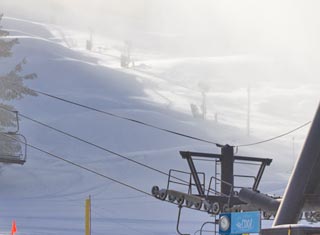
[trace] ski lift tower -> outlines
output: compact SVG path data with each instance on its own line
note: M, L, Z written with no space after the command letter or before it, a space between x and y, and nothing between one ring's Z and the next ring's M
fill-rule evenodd
M320 105L319 105L310 129L302 151L298 159L286 189L284 196L277 213L272 228L262 230L261 234L264 235L316 235L320 234L320 227L312 227L297 225L306 204L313 205L310 209L314 209L311 213L320 215L319 211L320 203L320 123Z

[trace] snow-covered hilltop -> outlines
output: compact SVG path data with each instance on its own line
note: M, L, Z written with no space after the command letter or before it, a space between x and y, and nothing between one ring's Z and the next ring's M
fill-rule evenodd
M254 142L283 132L311 119L317 100L313 98L318 92L318 86L275 87L274 81L260 80L253 84L252 137L246 137L246 80L244 76L254 63L263 66L263 60L245 56L171 58L165 55L154 55L138 48L132 53L136 58L136 68L126 69L120 67L120 55L123 43L112 39L96 37L94 51L86 51L84 47L86 38L83 34L52 25L5 17L3 21L4 28L10 31L10 35L19 39L20 43L14 50L12 61L26 57L28 61L24 71L37 73L38 78L26 84L32 89L45 92L101 110L141 121L164 128L220 143L238 144ZM5 165L1 168L0 219L0 232L9 231L12 219L16 220L19 234L56 234L65 235L82 234L84 227L84 201L90 194L92 198L92 234L171 234L175 232L176 207L130 189L29 148L27 162L24 166ZM14 102L16 109L25 115L120 154L165 172L172 168L187 170L187 164L179 155L179 150L200 151L219 153L220 149L213 145L200 142L92 111L45 96L40 95ZM28 143L147 192L155 185L165 185L167 180L164 175L73 139L25 119L21 118L21 132L27 137ZM292 135L278 141L255 147L239 149L239 153L257 157L267 157L275 159L262 182L262 187L269 192L282 192L293 163L293 159L298 153L307 129L295 134L296 145L293 149ZM210 88L207 94L207 121L193 118L190 111L190 103L200 104L202 97L198 86L206 77L218 76L205 84ZM192 211L186 213L184 220L185 228L195 232L203 222L210 219L206 214ZM279 113L269 113L278 105ZM230 83L238 73L239 81ZM214 121L216 113L219 121Z

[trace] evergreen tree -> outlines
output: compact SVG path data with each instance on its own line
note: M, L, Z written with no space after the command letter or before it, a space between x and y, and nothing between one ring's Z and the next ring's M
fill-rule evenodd
M7 102L18 99L22 99L26 95L36 96L36 93L24 85L24 81L30 79L36 78L36 74L33 73L29 74L22 74L23 65L26 64L26 59L24 59L16 65L9 71L3 71L0 66L0 132L4 132L9 129L17 129L17 118L15 112L9 112L6 110L14 110L14 107L8 104ZM9 32L2 29L1 23L3 15L0 15L0 65L2 60L6 60L5 59L12 56L12 48L19 43L18 39L10 39L6 36L9 36ZM0 155L14 155L18 154L21 150L20 144L10 138L0 134Z

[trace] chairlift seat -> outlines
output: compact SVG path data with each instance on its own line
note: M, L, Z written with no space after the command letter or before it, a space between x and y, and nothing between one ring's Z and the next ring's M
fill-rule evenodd
M14 164L18 164L23 165L26 161L23 155L0 155L0 163Z

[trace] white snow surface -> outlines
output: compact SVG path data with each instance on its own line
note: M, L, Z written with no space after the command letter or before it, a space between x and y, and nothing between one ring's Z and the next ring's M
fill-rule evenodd
M264 67L266 59L245 55L218 57L174 58L137 49L132 53L136 59L136 67L131 69L120 68L119 60L122 43L109 38L95 38L95 48L91 53L84 49L86 34L59 27L7 17L3 20L4 28L10 30L12 36L19 38L20 44L15 47L13 57L3 65L6 69L26 56L28 62L23 72L36 72L39 78L26 82L29 87L109 112L142 121L175 131L226 144L239 144L255 142L282 133L310 120L317 105L319 84L296 82L287 86L266 78L252 82L252 133L250 137L246 137L246 93L247 81L244 74L251 72L251 67ZM120 185L32 149L28 147L28 157L25 166L5 165L1 166L0 221L0 233L9 232L13 218L17 223L18 234L29 235L46 234L72 235L84 233L84 201L90 194L92 199L92 234L160 234L175 234L177 207L172 204L163 202ZM187 164L179 155L179 150L219 153L220 149L215 146L188 139L77 107L39 94L35 97L27 97L12 104L23 114L165 172L171 169L188 170ZM21 117L21 132L31 144L147 192L155 185L166 186L167 177L33 123ZM284 189L307 132L307 127L296 133L266 144L238 149L240 155L274 158L273 164L267 169L261 184L261 192L281 194ZM182 232L195 233L205 221L214 220L205 213L184 210L181 227ZM190 103L201 104L201 93L197 85L203 81L210 89L207 94L208 120L198 120L193 118L190 112ZM200 167L213 174L213 165L201 163ZM214 121L214 114L218 112L219 122Z

